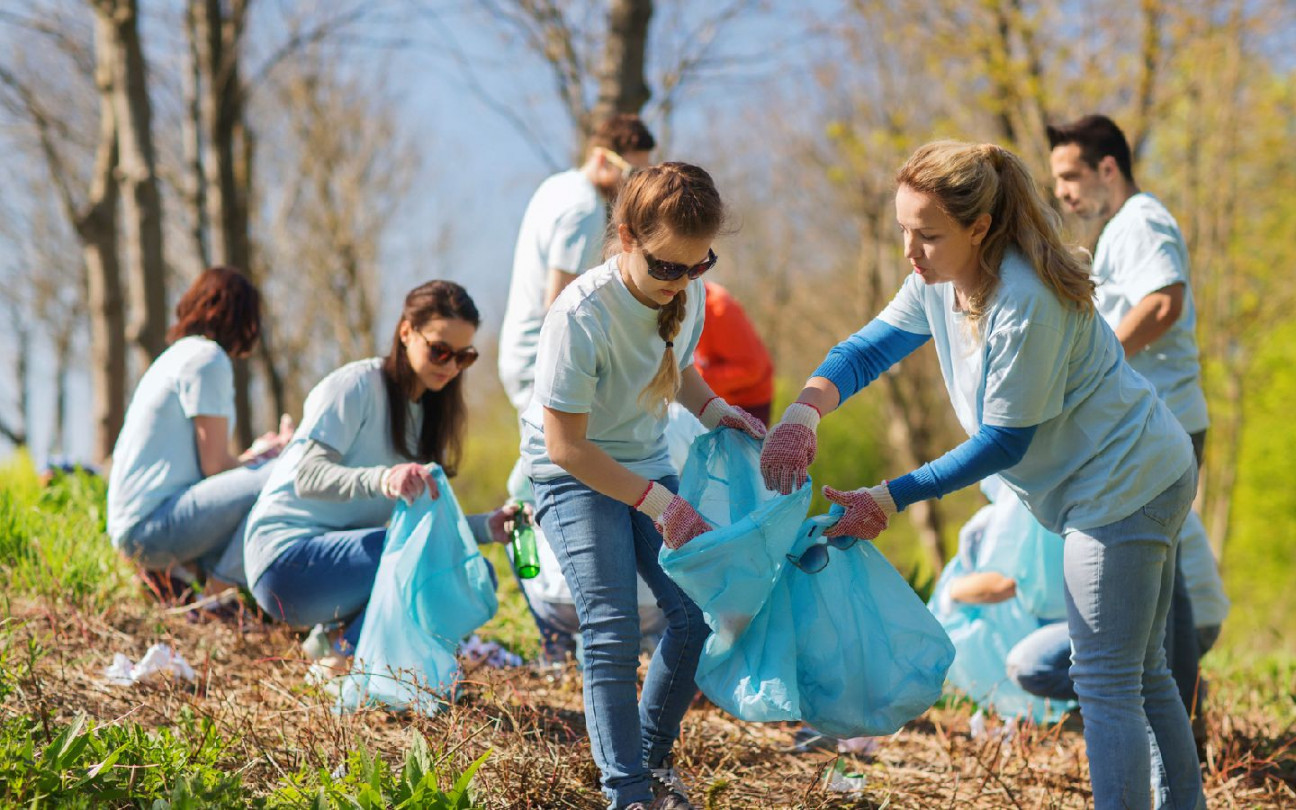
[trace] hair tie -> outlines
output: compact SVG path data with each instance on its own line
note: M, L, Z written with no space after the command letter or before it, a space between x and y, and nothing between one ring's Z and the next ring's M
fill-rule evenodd
M672 348L674 344L673 341L668 340L665 343L666 348Z

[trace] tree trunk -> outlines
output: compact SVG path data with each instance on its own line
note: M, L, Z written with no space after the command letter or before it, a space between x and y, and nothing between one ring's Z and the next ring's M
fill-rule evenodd
M96 81L100 97L100 132L91 184L86 205L74 224L81 244L87 276L88 306L91 324L90 342L94 429L93 461L102 463L110 457L124 419L126 400L126 360L127 348L124 305L118 252L117 227L118 186L114 172L118 157L118 142L113 93L114 73L112 55L113 30L110 21L101 16L96 20Z
M166 270L163 247L162 209L156 173L156 162L151 127L151 103L148 91L147 67L139 33L138 0L97 0L96 6L101 16L106 14L113 27L110 53L114 69L113 93L118 135L119 179L122 189L125 240L131 284L131 303L128 336L135 349L142 370L165 349L166 313Z
M653 11L653 0L612 0L609 12L608 33L602 63L600 67L598 96L586 128L588 134L598 123L616 113L638 113L652 95L644 74L645 53L649 26Z
M234 0L227 10L222 0L193 0L189 11L194 17L194 51L198 55L200 96L199 106L204 154L206 219L210 226L212 259L214 264L235 267L257 283L252 261L248 206L250 178L245 121L245 100L239 64L247 6L246 0ZM240 446L248 446L256 434L250 389L251 375L247 360L234 361L236 440ZM258 350L274 392L278 388L268 340L263 339Z
M204 146L202 104L203 81L202 58L203 50L200 46L199 10L191 3L185 7L185 31L188 44L186 68L183 73L182 88L185 110L182 120L185 174L185 201L189 209L192 261L196 273L211 265L211 254L208 240L210 231L206 207L206 180L203 153Z

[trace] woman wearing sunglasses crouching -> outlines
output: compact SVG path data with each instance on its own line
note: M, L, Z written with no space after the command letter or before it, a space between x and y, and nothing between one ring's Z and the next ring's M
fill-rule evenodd
M676 548L709 528L697 513L675 493L678 484L665 439L668 403L676 399L710 428L726 424L761 439L765 427L753 417L715 396L692 364L703 321L704 287L699 277L716 263L710 246L723 225L724 209L710 176L698 166L668 162L633 175L619 196L612 220L616 253L604 264L581 275L557 299L540 330L534 395L522 418L522 459L535 488L538 520L555 553L574 598L585 651L584 704L592 751L611 808L690 808L687 795L668 758L695 690L694 675L708 630L698 607L664 573L657 559L661 544ZM636 690L640 629L635 572L648 584L667 618L667 628L653 656L639 700Z
M244 553L249 586L260 607L269 615L296 627L349 622L337 651L321 663L339 670L359 637L362 612L370 596L395 500L439 495L424 464L436 462L452 477L460 457L466 418L461 372L478 358L472 345L480 314L464 288L450 281L431 281L409 292L388 355L350 363L329 374L308 394L301 424L249 516ZM505 510L469 519L480 540L488 536L503 542Z
M1041 198L1022 160L995 145L937 142L920 148L897 173L896 211L912 272L894 299L875 320L832 350L766 441L761 464L767 485L786 493L803 481L816 447L815 429L820 418L930 339L935 347L952 405L970 439L944 456L896 480L846 493L824 488L829 499L847 508L834 533L874 539L896 512L921 499L940 497L997 472L1043 525L1065 537L1064 566L1073 678L1083 718L1096 809L1150 807L1150 725L1165 767L1166 807L1191 809L1203 806L1199 768L1188 718L1167 668L1163 645L1179 532L1194 494L1196 469L1190 440L1148 382L1129 367L1117 337L1095 313L1094 288L1086 263L1062 244L1056 216Z

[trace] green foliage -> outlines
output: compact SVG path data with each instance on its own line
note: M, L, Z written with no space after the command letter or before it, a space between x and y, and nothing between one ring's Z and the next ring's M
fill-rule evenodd
M184 708L176 727L148 730L136 724L96 725L81 713L63 728L51 729L29 717L17 717L0 724L0 804L25 803L37 806L46 803L63 807L95 807L108 805L168 808L231 807L248 806L252 799L223 758L230 741L217 734L210 718L196 719L191 709Z
M412 730L410 746L399 778L381 757L375 757L363 746L351 752L342 768L333 774L322 768L314 771L303 770L293 777L293 784L271 798L268 807L355 808L359 810L376 810L380 808L432 810L471 810L474 806L468 788L475 774L492 752L486 751L459 774L442 772L446 756L435 757L422 734ZM440 787L449 782L449 788Z
M18 455L0 468L0 576L8 585L8 591L38 595L98 609L112 601L129 582L130 570L113 549L105 533L106 511L106 483L102 478L82 473L55 475L44 487L26 455Z
M1296 400L1296 349L1296 323L1276 330L1254 361L1249 388L1254 392L1244 406L1245 421L1238 459L1238 475L1231 511L1231 528L1222 561L1226 590L1233 602L1233 610L1223 630L1226 644L1259 650L1285 648L1289 652L1296 651L1296 594L1291 587L1292 573L1296 568L1296 546L1291 541L1289 528L1296 517L1296 489L1291 485L1296 479L1296 426L1291 417L1291 403Z

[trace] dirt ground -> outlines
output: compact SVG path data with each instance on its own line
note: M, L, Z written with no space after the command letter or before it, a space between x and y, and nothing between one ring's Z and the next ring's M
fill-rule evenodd
M36 639L46 651L19 685L14 708L51 720L66 720L82 709L102 723L129 720L149 726L171 724L184 706L210 718L230 740L229 764L251 787L268 792L304 763L334 771L359 744L399 765L412 733L420 732L456 773L489 748L492 752L475 779L475 800L487 808L604 808L585 735L578 670L545 676L526 668L468 670L461 699L448 711L429 717L374 711L338 715L330 698L304 682L307 665L292 632L258 623L198 622L134 603L96 616L55 612L37 605L15 606L16 640ZM1005 741L997 719L979 740L969 736L970 709L965 705L931 710L894 735L879 739L869 755L841 757L832 751L790 752L795 725L740 723L700 697L685 721L675 763L691 786L694 803L711 808L1083 808L1091 805L1084 744L1077 720L1050 728L1021 727ZM1214 698L1208 719L1205 778L1211 808L1296 808L1296 746L1292 732L1253 707L1255 696L1240 690ZM115 651L138 659L151 643L170 642L198 671L198 685L110 686L102 676ZM865 776L862 790L844 792L828 789L827 778L835 768Z

